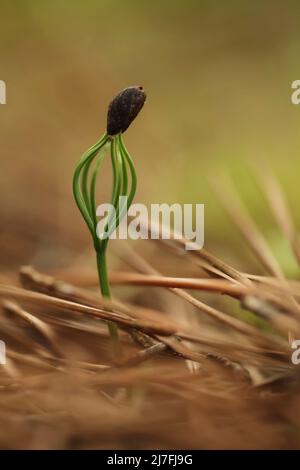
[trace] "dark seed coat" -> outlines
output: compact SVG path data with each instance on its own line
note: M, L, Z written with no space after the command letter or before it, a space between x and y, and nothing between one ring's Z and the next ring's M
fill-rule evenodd
M143 89L143 87L137 86L129 87L123 90L118 94L115 97L111 102L108 109L107 122L107 133L111 136L124 132L136 117L144 105L146 98L146 94Z

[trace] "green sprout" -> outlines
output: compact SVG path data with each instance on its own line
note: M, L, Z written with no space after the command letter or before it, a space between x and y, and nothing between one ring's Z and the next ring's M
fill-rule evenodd
M73 178L73 192L76 203L92 236L96 256L100 288L103 298L107 299L111 297L107 270L106 253L110 235L115 231L126 214L133 200L136 191L137 179L133 161L123 142L122 135L141 110L146 99L146 95L142 87L128 87L117 95L110 103L107 116L107 130L101 138L82 155L76 167ZM113 177L113 183L110 204L114 207L113 211L106 216L103 234L97 233L96 201L95 197L97 178L102 162L108 150L110 151ZM110 322L108 326L111 339L118 339L118 329L114 323ZM124 203L119 206L119 198L125 196ZM128 177L130 173L130 181Z

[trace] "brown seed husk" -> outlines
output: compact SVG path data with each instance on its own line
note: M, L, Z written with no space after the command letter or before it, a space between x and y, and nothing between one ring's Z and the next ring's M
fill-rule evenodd
M147 98L142 86L132 86L134 87L129 87L123 90L118 94L115 97L111 102L108 109L107 122L107 133L112 136L125 132L142 108Z

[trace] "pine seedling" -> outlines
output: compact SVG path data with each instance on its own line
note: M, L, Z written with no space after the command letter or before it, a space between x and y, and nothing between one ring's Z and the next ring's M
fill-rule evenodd
M124 89L110 103L107 116L107 129L102 137L82 155L76 167L73 178L73 192L76 203L91 234L95 250L100 288L103 298L110 299L111 295L108 277L106 256L109 238L119 225L132 203L136 190L137 178L133 161L123 141L122 135L139 113L145 103L146 95L142 87L135 86ZM102 235L97 230L96 204L95 197L98 176L102 161L108 152L110 153L113 179L110 204L114 207L114 212L108 213L104 225L105 229ZM108 324L111 337L115 341L118 337L118 330L114 322ZM119 206L119 199L123 195L125 203Z

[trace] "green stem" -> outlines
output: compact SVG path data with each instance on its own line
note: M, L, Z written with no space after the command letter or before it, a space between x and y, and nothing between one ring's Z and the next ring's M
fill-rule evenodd
M106 255L106 250L104 251L97 251L96 255L99 280L101 293L104 299L110 299L111 297L110 289L107 270ZM108 322L108 327L111 338L115 344L119 339L119 335L117 325L113 322Z
M110 288L108 279L107 268L106 257L106 253L101 251L97 251L96 255L97 261L97 265L101 292L104 298L109 299L111 298Z

